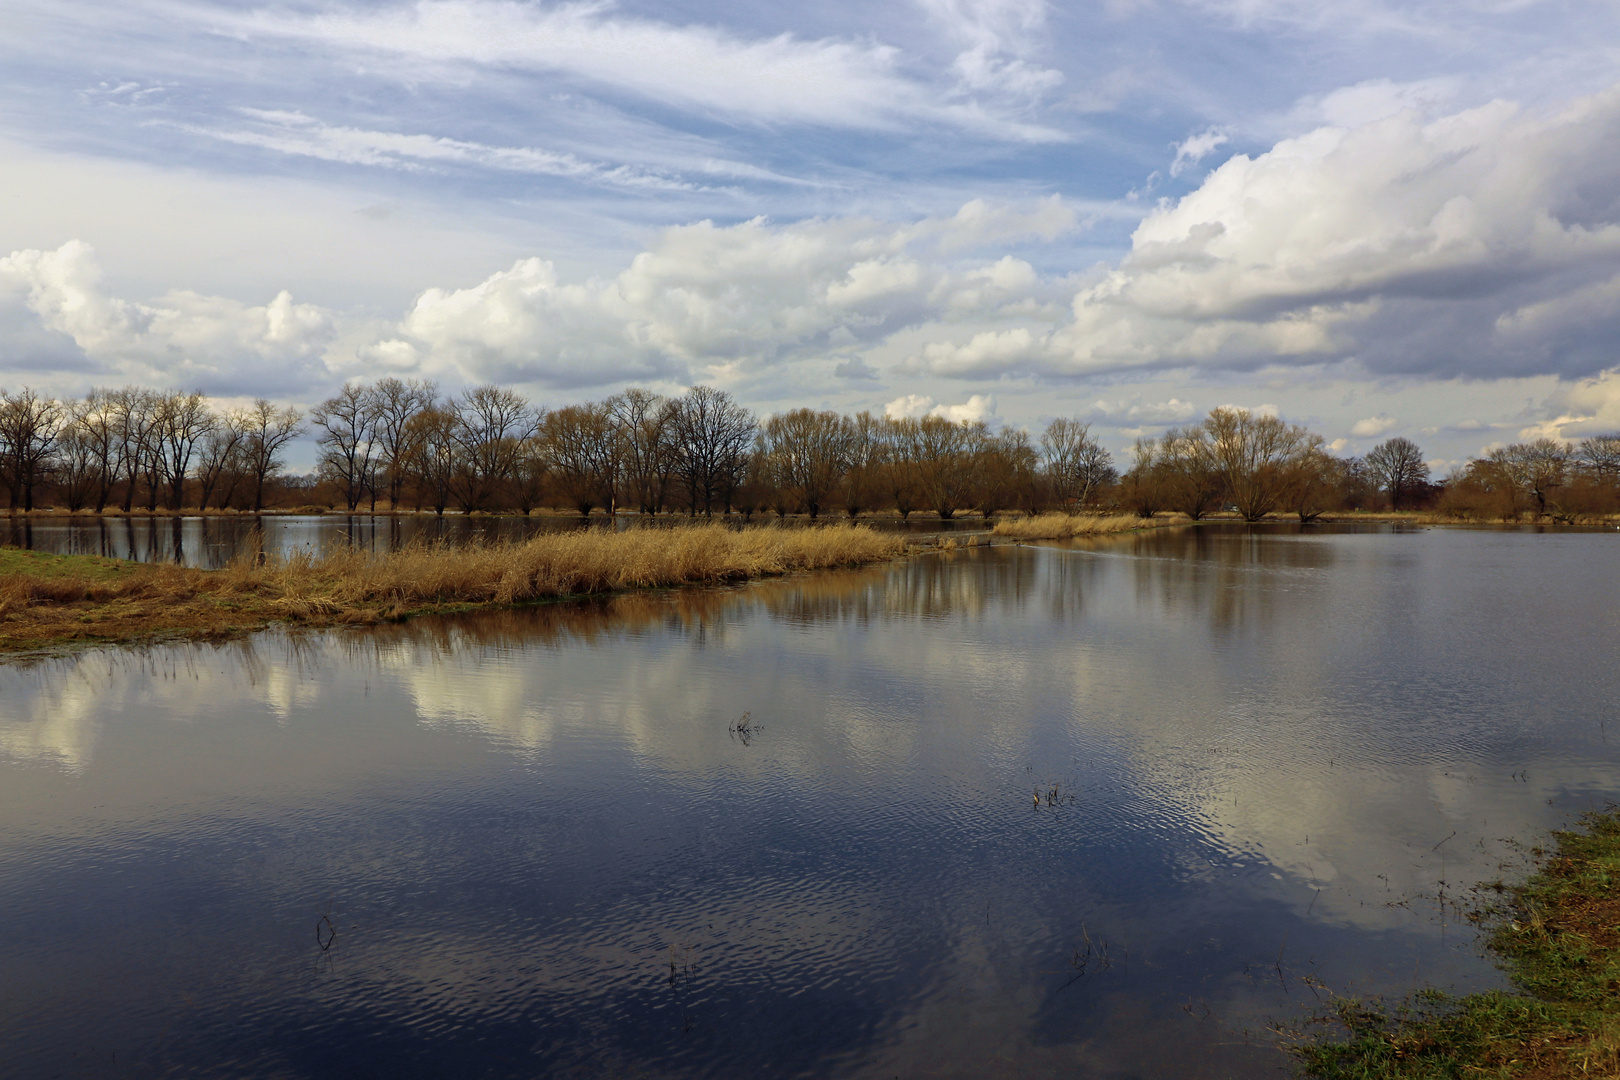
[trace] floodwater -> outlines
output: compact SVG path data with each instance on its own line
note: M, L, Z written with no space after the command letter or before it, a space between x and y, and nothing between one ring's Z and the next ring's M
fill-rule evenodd
M0 545L58 554L91 555L148 562L168 562L219 570L239 556L319 551L338 545L383 553L414 543L483 543L522 540L543 533L570 532L584 528L677 527L689 520L679 514L650 520L630 513L612 519L599 515L587 521L568 515L496 516L327 514L319 515L239 515L216 516L0 517ZM878 518L864 522L878 529L909 532L984 531L982 518L945 521L919 516L904 522L897 518ZM761 514L755 521L771 522L771 515Z
M1514 847L1620 795L1619 534L1281 529L1161 532L1087 544L961 550L858 571L345 632L261 636L229 645L115 650L0 670L0 1068L7 1077L1271 1077L1292 1067L1271 1024L1295 1024L1321 995L1500 985L1457 906L1469 884L1522 866Z

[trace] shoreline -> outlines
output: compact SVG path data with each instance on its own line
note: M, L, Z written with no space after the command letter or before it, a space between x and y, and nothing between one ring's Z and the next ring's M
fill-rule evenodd
M1499 881L1480 886L1497 897L1469 916L1472 921L1491 928L1484 944L1516 988L1455 997L1432 990L1419 991L1397 1006L1351 998L1336 999L1330 1012L1312 1021L1334 1031L1294 1049L1305 1075L1323 1080L1409 1080L1461 1076L1523 1077L1547 1080L1620 1076L1620 888L1620 812L1613 809L1585 814L1574 828L1552 832L1552 849L1533 848L1537 869L1516 886Z
M81 648L171 640L226 640L280 624L314 628L375 625L435 614L506 609L642 590L730 584L806 571L876 564L927 548L899 535L848 524L811 529L731 528L717 524L678 529L546 534L523 541L480 545L412 545L379 558L351 549L260 560L240 559L219 571L85 555L54 555L0 547L0 660Z

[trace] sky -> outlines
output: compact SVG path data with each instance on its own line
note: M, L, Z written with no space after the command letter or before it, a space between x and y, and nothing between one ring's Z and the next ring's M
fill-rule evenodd
M348 2L0 0L0 387L66 394L127 383L206 392L227 404L263 396L308 407L351 379L432 378L446 391L495 381L555 407L640 384L670 394L700 382L725 389L762 414L802 406L983 420L1037 431L1054 416L1080 417L1115 451L1225 404L1276 412L1354 455L1393 435L1415 439L1438 472L1503 442L1620 431L1620 4L1579 0L1102 0L915 0L752 4L439 0Z

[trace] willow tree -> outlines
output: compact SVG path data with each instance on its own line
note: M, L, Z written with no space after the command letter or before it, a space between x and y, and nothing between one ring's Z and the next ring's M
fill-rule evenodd
M1215 467L1229 499L1246 521L1258 521L1284 503L1307 458L1321 448L1322 438L1301 427L1287 423L1278 417L1232 407L1213 409L1204 422Z

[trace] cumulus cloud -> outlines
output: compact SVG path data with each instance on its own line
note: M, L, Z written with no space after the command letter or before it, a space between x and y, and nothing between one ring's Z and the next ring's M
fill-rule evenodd
M993 425L999 423L996 400L993 396L973 394L964 403L953 405L940 403L931 397L908 393L885 404L884 414L891 419L915 419L927 416L942 417L955 423L970 422L981 422Z
M711 26L681 26L615 12L603 3L522 4L503 0L418 0L412 4L379 8L341 8L312 13L269 8L238 14L213 11L206 16L227 33L287 38L345 55L357 53L398 64L400 77L465 81L472 69L558 74L661 104L762 123L798 123L882 130L920 120L947 124L998 139L1048 141L1062 137L1051 129L1022 121L980 98L948 99L902 72L897 49L887 45L831 39L803 40L787 34L751 39ZM969 63L961 72L996 88L1039 89L1044 74L985 52L977 70Z
M470 379L586 386L633 378L712 377L881 342L900 329L1024 310L1047 289L1029 264L1007 255L990 262L955 261L952 252L1071 228L1074 216L1058 199L1046 199L1024 208L969 203L954 215L898 225L867 219L816 219L779 227L759 218L728 227L706 222L668 229L614 278L567 284L545 259L527 258L467 289L428 289L393 334L365 352L391 365L457 372ZM871 369L848 366L840 374L864 378Z
M111 296L104 286L101 268L91 247L75 239L54 250L20 250L0 259L0 300L23 304L43 328L70 339L100 374L155 384L230 392L242 385L265 386L265 365L274 365L274 385L284 388L301 386L326 372L320 358L334 331L331 315L315 305L296 303L285 289L266 304L257 306L180 289L147 304Z
M1529 439L1546 437L1568 442L1592 436L1620 433L1620 368L1612 368L1596 375L1559 388L1542 406L1547 419L1519 430L1519 439Z
M1399 422L1396 418L1383 414L1365 418L1354 423L1350 431L1351 435L1358 438L1375 438L1381 436L1397 427Z
M1246 369L1268 364L1309 365L1351 359L1374 373L1483 377L1547 374L1580 377L1613 365L1612 343L1620 331L1620 160L1608 151L1620 134L1620 86L1544 116L1501 102L1428 121L1410 109L1352 129L1325 126L1254 157L1238 154L1213 171L1197 190L1150 213L1133 233L1131 253L1074 296L1069 320L1050 327L1027 323L933 344L918 357L922 369L975 378L1003 374L1086 376L1136 369L1202 367Z

